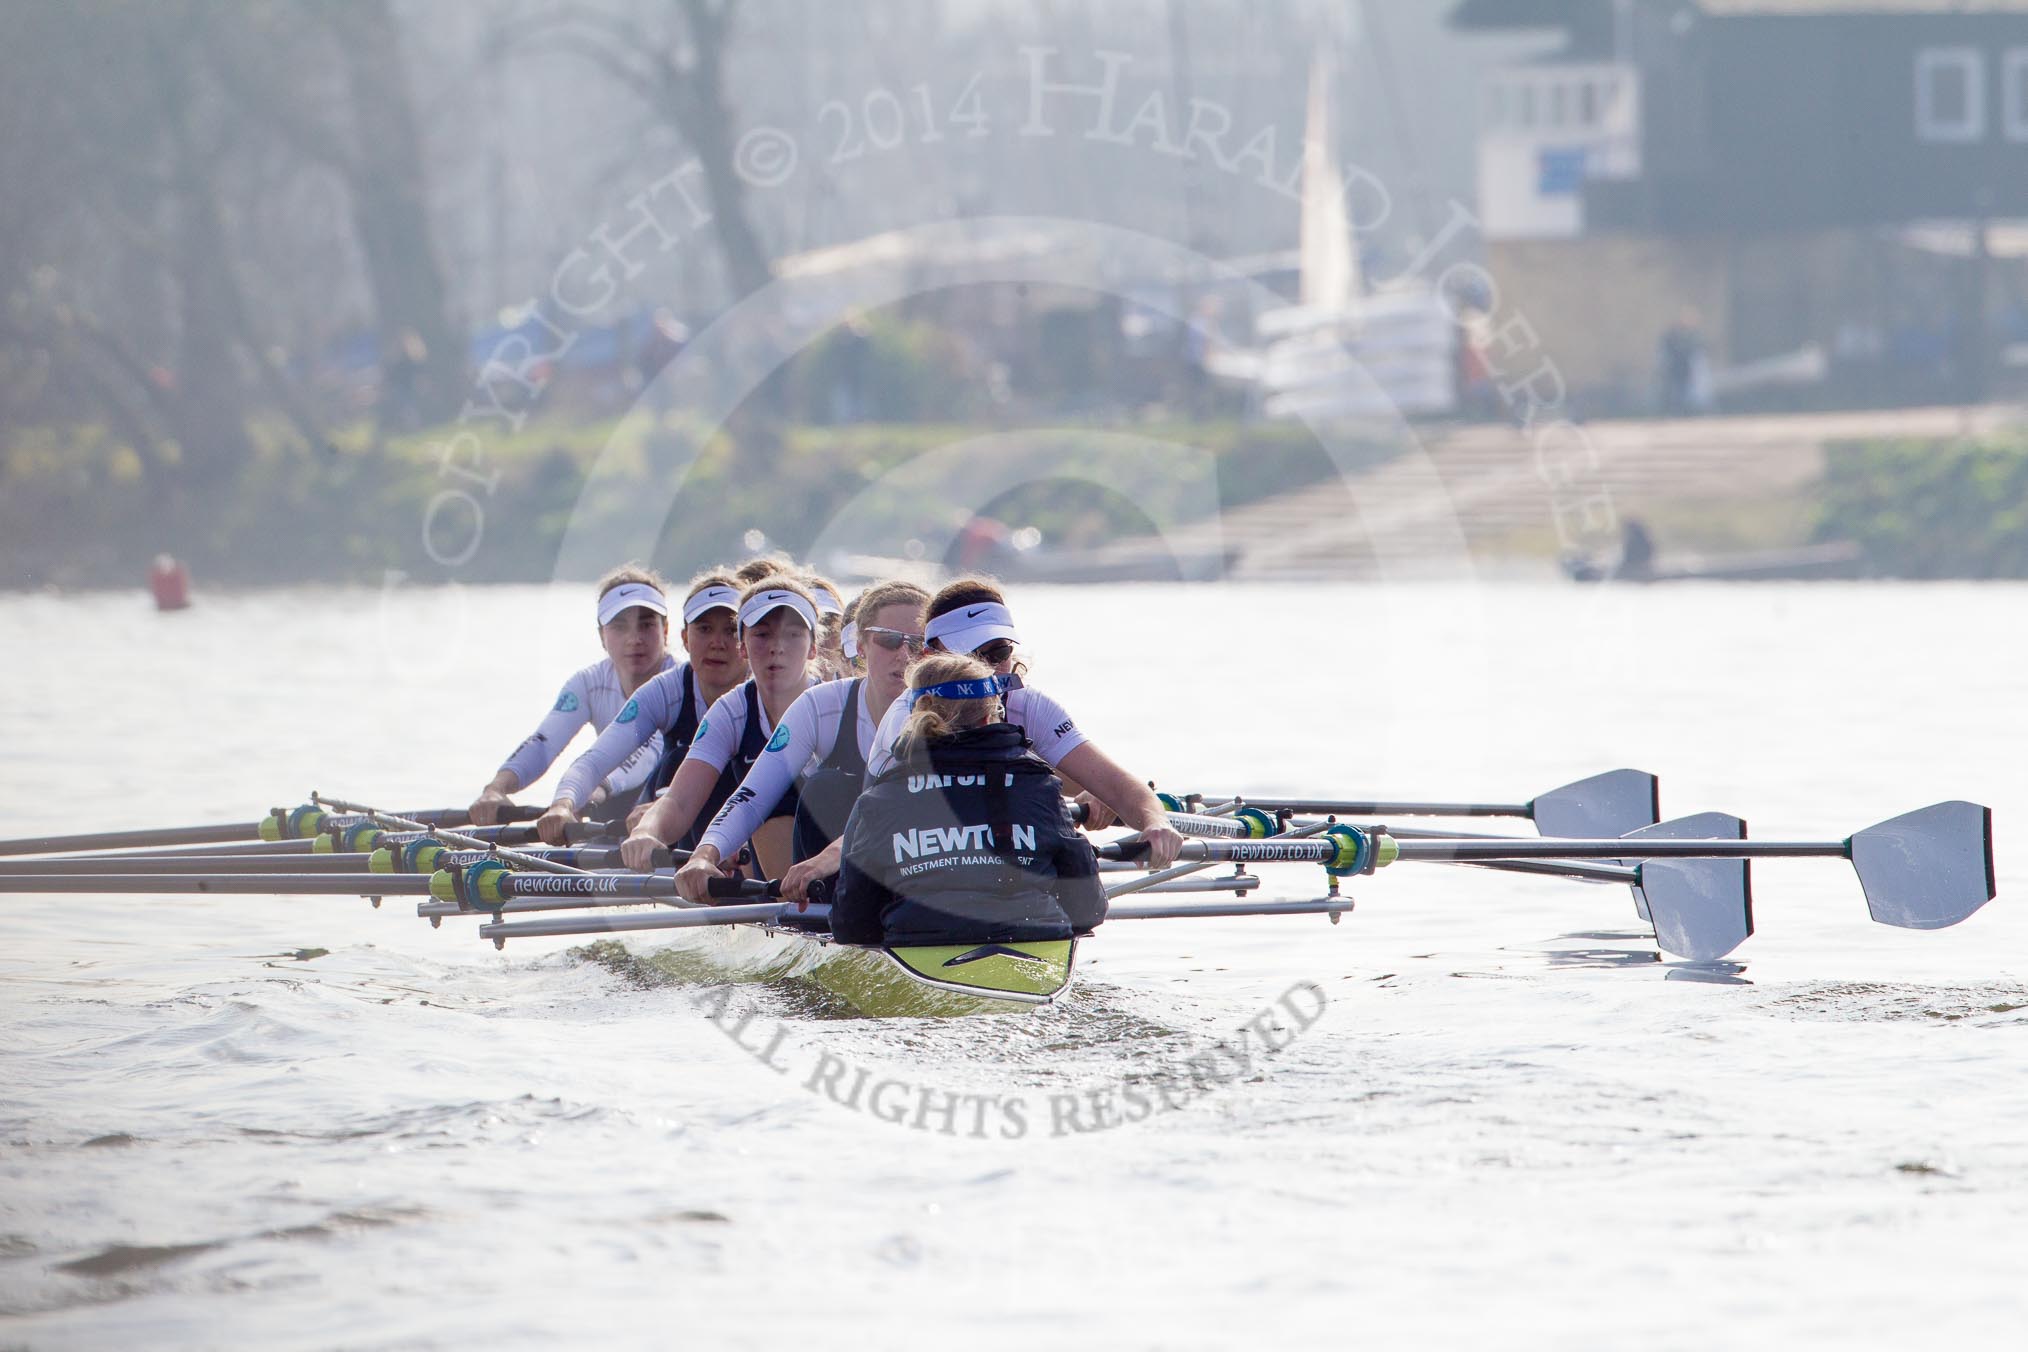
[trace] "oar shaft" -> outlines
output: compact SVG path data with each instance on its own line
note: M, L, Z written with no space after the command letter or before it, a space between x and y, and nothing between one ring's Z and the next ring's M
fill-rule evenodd
M675 899L678 895L673 875L606 872L569 874L551 873L507 873L498 877L497 886L502 896L507 899L541 897L631 898L651 900Z
M1107 920L1182 919L1247 916L1328 914L1334 917L1353 909L1352 897L1343 896L1302 901L1241 900L1213 903L1128 902L1109 907Z
M143 875L101 875L93 878L64 875L0 875L0 893L115 895L124 894L186 894L383 896L394 895L428 895L430 878L419 875L353 873L349 874Z
M83 834L41 836L0 841L0 856L110 850L133 850L176 845L216 844L257 840L261 822L254 822Z
M534 913L569 910L582 910L626 906L665 906L668 899L647 897L536 897L509 899L497 905L480 906L434 900L417 903L418 917L434 919L461 916L492 916L500 914Z
M29 875L60 876L253 874L370 873L369 853L306 854L277 857L248 856L239 854L37 859L0 863L0 877Z
M479 926L479 936L502 945L507 938L587 935L767 922L794 910L794 903L773 902L707 907L675 911L661 910L642 914L569 917L547 920L496 922Z
M1303 815L1370 816L1501 817L1528 818L1533 815L1532 805L1527 803L1469 803L1377 800L1312 800L1246 797L1245 805L1266 812L1287 812Z
M1333 841L1280 837L1261 840L1185 840L1178 851L1178 861L1252 863L1275 862L1329 862L1338 856L1341 848ZM1138 859L1146 855L1146 844L1138 840L1128 840L1100 847L1097 852L1101 859ZM1162 873L1150 878L1163 878Z
M311 838L274 842L207 843L191 846L98 853L73 853L40 856L8 861L11 867L30 869L43 862L120 861L142 861L156 859L181 859L197 857L263 858L273 856L301 856L315 853L316 842Z
M1620 865L1548 860L1476 860L1459 862L1468 866L1493 871L1555 877L1572 880L1633 886L1640 883L1639 869Z
M1615 839L1554 839L1518 840L1458 839L1448 840L1416 839L1396 840L1399 860L1474 862L1483 860L1665 858L1717 858L1848 857L1848 842L1805 842L1734 840Z

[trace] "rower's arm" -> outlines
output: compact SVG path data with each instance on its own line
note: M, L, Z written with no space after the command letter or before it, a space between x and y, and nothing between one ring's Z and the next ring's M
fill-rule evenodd
M555 758L589 719L588 704L589 696L581 673L576 673L565 683L550 711L543 717L536 730L513 751L500 768L500 775L513 773L519 787L534 784L548 770Z
M1089 741L1083 742L1066 754L1059 764L1059 775L1066 771L1104 802L1123 822L1141 833L1150 845L1150 866L1158 869L1173 863L1182 841L1170 824L1166 812L1153 790L1138 780Z
M689 831L717 781L719 770L693 757L687 758L678 768L669 787L650 807L635 829L634 835L651 835L664 844L672 843Z
M787 709L775 734L700 837L698 848L710 850L715 861L729 858L750 840L815 753L821 728L810 693L803 694Z
M665 701L656 697L663 683L654 680L643 685L585 751L571 765L560 780L552 805L587 803L594 789L611 779L614 788L623 789L632 785L613 778L622 768L629 768L662 726L666 716ZM652 761L640 769L643 776L652 769Z

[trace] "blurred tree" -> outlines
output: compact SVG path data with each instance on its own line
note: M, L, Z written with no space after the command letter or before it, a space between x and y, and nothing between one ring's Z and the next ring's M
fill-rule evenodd
M14 201L34 204L12 227L25 251L8 293L14 332L49 364L62 386L83 394L132 445L157 489L167 494L216 488L252 456L240 357L245 315L224 238L218 164L229 152L231 131L188 79L184 35L163 10L88 0L64 9L32 5L22 12L12 52L37 100L33 118L8 123L27 183L9 179ZM74 231L117 257L142 260L127 276L147 276L151 295L123 296L100 280L108 258L73 239ZM151 323L148 301L157 298L164 315Z
M298 152L337 174L347 187L353 229L372 294L384 372L403 368L417 416L429 422L453 413L463 396L464 347L448 312L447 292L429 223L427 184L421 142L399 31L388 0L351 0L339 5L303 0L186 0L185 18L202 32L210 64L235 101Z
M556 4L502 23L495 34L494 49L503 54L517 47L575 55L591 62L633 91L657 118L676 131L697 157L712 211L712 226L736 296L750 295L772 281L772 270L747 206L745 184L735 169L735 120L725 95L725 76L736 0L655 0L645 20L589 4Z

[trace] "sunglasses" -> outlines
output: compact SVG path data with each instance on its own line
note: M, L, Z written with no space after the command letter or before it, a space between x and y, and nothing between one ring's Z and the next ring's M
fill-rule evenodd
M1014 655L1016 645L1013 640L1003 638L994 640L973 650L973 655L990 665L997 665L1010 659Z
M861 643L870 642L889 652L897 651L905 645L912 652L922 652L925 640L919 635L880 627L862 627L859 632Z

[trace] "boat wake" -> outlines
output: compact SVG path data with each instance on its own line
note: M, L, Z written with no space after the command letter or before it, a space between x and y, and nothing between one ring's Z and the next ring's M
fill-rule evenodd
M1872 1022L1968 1023L1977 1026L2028 1025L2028 988L2018 984L1955 986L1914 985L1894 983L1841 982L1812 985L1770 1001L1769 1010L1796 1019Z

